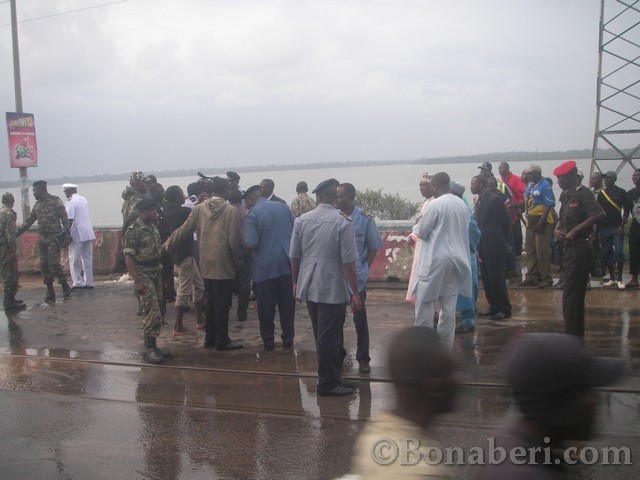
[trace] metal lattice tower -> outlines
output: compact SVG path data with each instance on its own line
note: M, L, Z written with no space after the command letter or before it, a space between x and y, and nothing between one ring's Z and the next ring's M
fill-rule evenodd
M598 72L596 125L592 155L591 172L613 170L618 173L625 169L624 176L631 177L632 170L640 166L640 87L640 0L601 0L599 59Z

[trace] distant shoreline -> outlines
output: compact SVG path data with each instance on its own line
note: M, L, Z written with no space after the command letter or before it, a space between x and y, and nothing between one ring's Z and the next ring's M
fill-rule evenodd
M487 161L494 163L507 162L532 162L545 160L587 159L592 158L592 149L549 152L505 152L459 156L396 160L337 162L298 164L266 165L257 166L235 167L231 166L215 168L219 171L233 170L239 173L246 172L274 171L285 170L301 170L338 167L361 167L386 165L413 164L471 163L476 162L481 163ZM52 184L75 183L92 183L125 180L129 178L130 172L125 173L82 176L67 176L43 179ZM174 177L197 176L197 172L207 173L212 167L196 167L176 170L152 171L145 171L144 174L151 174L161 178ZM0 181L0 188L10 188L19 186L19 177L12 181ZM610 149L601 151L606 154L614 152Z

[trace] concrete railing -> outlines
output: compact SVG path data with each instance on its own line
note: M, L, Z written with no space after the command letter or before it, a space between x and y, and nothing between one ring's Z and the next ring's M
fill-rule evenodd
M408 237L414 221L382 221L378 223L378 228L383 239L384 246L377 254L369 273L369 280L374 281L408 281L410 274L413 252L408 245ZM96 240L94 246L94 274L107 274L115 272L116 259L121 237L121 228L95 228ZM18 265L21 273L35 274L40 272L40 267L38 249L38 235L36 231L29 231L18 237ZM68 256L65 248L62 254L63 267L68 273Z

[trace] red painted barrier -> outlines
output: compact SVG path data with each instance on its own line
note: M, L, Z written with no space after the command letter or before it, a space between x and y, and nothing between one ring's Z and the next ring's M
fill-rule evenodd
M398 281L407 282L410 274L413 252L408 245L408 236L411 229L402 227L387 228L381 227L380 232L385 246L378 251L373 263L369 272L369 281ZM120 229L110 228L95 229L96 237L94 248L94 274L108 274L114 271L116 256L119 248L121 235ZM31 274L40 272L40 268L38 252L38 235L36 231L29 231L18 237L18 262L21 273L27 273ZM63 268L68 272L68 259L67 250L64 248L62 255Z
M114 270L116 255L118 251L120 243L121 233L121 229L99 229L95 231L96 239L94 245L94 273L99 274L112 273ZM38 235L36 231L29 231L18 237L18 263L20 272L32 274L40 272L40 264L38 250ZM61 259L64 270L68 273L68 250L63 248Z

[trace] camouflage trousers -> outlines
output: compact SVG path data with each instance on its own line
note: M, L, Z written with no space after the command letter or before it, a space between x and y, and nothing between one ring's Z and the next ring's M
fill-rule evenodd
M43 277L43 283L47 284L53 282L56 277L59 283L67 282L66 276L62 268L60 260L61 250L56 240L54 235L48 236L39 235L38 245L40 265Z
M145 290L145 294L138 297L142 303L142 328L145 336L155 337L159 336L164 320L163 310L164 305L163 288L161 273L159 269L157 271L153 270L143 271L138 269L138 275L144 286Z
M18 285L18 271L16 261L11 261L6 251L4 251L0 253L0 276L4 282L4 304L7 304L8 299L13 299L17 293Z

